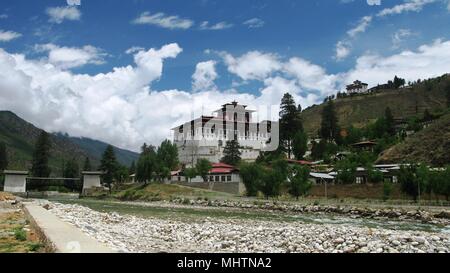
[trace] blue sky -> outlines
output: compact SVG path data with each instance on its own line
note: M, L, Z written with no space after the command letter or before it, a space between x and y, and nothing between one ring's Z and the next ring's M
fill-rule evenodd
M434 76L449 72L449 67L443 62L450 37L450 1L446 0L323 0L305 1L283 0L272 1L266 0L221 1L205 0L135 0L131 1L115 0L54 0L50 1L2 0L0 4L0 47L5 55L16 59L8 68L21 71L31 79L29 92L40 93L34 112L10 100L20 92L9 86L0 91L0 108L13 110L50 131L65 131L73 135L84 135L112 142L118 146L135 149L143 139L156 142L167 136L168 128L186 118L182 113L172 113L170 119L163 119L167 126L159 125L161 132L143 131L142 119L153 118L159 120L159 116L140 113L129 113L112 119L104 118L103 122L93 123L76 110L89 105L85 100L93 100L91 90L98 87L91 82L98 75L108 75L118 68L134 67L137 71L136 55L140 52L154 58L149 49L160 50L167 45L176 44L168 55L164 54L151 61L152 68L136 80L125 79L132 83L129 91L116 89L118 83L101 83L106 90L102 97L102 112L106 117L114 103L137 108L134 96L147 92L162 96L171 104L170 98L187 95L187 109L194 111L211 105L211 100L217 104L226 102L216 98L230 99L234 96L244 102L277 104L283 92L293 92L299 103L305 106L320 102L325 96L342 89L345 84L359 78L371 84L382 83L397 74L410 80ZM39 75L33 74L30 64L47 69L53 85L39 80ZM406 62L405 52L413 55L420 68ZM55 110L70 103L74 114ZM0 76L6 77L13 72L5 66L0 68ZM93 131L90 135L82 129L99 126L103 131ZM74 87L65 80L68 75L81 86ZM49 102L56 108L49 112L42 113L42 107L49 107ZM77 95L79 100L68 99L64 92ZM126 132L124 137L116 137L116 131ZM83 122L74 121L75 116L87 120ZM77 77L88 73L90 79ZM167 115L167 111L161 111L160 115ZM133 46L137 49L126 53ZM153 106L141 105L142 109Z

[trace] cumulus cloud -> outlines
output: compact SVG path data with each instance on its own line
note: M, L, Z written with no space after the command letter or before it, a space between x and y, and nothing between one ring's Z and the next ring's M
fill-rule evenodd
M350 37L355 37L357 34L365 32L367 28L370 24L372 20L372 16L364 16L360 21L357 26L349 30L347 33Z
M205 62L201 62L196 65L196 69L195 72L192 77L193 81L192 83L192 87L193 91L201 91L216 90L217 88L214 82L218 75L215 68L216 62L211 60Z
M294 57L284 60L275 54L252 51L237 58L227 53L221 53L230 72L243 78L259 80L263 86L253 94L232 90L221 90L206 88L202 91L192 92L184 90L154 90L151 84L162 76L163 64L169 58L175 58L182 52L182 48L176 44L168 44L158 49L140 50L134 53L134 63L123 67L116 67L112 71L95 75L77 74L59 67L44 60L27 59L23 54L12 54L0 49L0 109L11 110L45 130L67 132L74 136L85 136L109 142L120 147L137 150L143 142L157 144L164 139L170 137L170 129L189 120L194 116L210 113L224 103L236 100L261 112L260 119L276 119L280 100L284 93L290 92L303 107L320 102L326 96L339 90L355 79L360 79L372 85L383 83L397 75L409 80L438 76L450 71L450 41L437 40L430 44L421 46L416 51L406 51L390 56L367 54L357 59L356 66L347 72L336 74L330 74L322 67L299 57ZM194 86L211 86L217 77L214 61L207 61L198 64L192 78ZM268 108L258 107L262 105L273 106Z
M67 4L70 6L77 6L81 5L81 0L67 0Z
M239 57L235 57L230 54L223 52L219 53L228 67L228 71L238 76L244 80L262 80L266 78L273 72L281 68L281 64L278 59L277 55L270 53L265 53L257 51L251 51Z
M44 44L42 45L36 45L34 49L38 52L44 52L48 53L47 61L52 64L62 69L68 69L80 67L88 64L92 64L99 65L104 63L104 56L106 55L101 49L88 45L80 48L72 47L61 47L54 44Z
M163 28L172 29L187 29L191 28L194 24L193 20L181 18L178 16L170 16L160 12L153 14L149 12L145 12L132 21L132 23L137 24L142 24L155 25Z
M436 0L409 0L402 4L396 5L390 8L386 8L380 11L377 15L377 16L382 17L389 15L401 14L401 13L413 11L417 12L422 10L422 9L425 5L430 4L436 2Z
M340 61L348 57L351 51L351 47L350 43L344 41L340 41L336 44L335 53L335 59L339 61Z
M77 21L75 20L80 20L81 16L81 13L76 6L65 6L63 7L50 7L46 9L46 12L49 17L49 22L55 23L59 24L66 20Z
M265 22L261 19L257 18L253 18L248 20L242 23L247 26L249 27L247 28L260 28L264 26L265 24Z
M16 39L22 36L22 34L12 31L8 31L0 30L0 42L8 42L12 40Z
M233 27L233 24L229 23L228 23L224 21L214 24L210 25L211 24L207 21L203 21L200 25L200 29L203 30L220 30L227 29Z

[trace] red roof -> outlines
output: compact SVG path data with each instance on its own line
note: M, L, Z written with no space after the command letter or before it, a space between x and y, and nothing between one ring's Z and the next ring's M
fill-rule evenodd
M213 163L212 166L212 170L211 168L210 174L221 174L225 173L228 174L233 172L237 170L234 166L223 163Z
M298 160L288 159L287 160L289 163L293 163L303 165L313 165L313 163L308 161L302 160Z

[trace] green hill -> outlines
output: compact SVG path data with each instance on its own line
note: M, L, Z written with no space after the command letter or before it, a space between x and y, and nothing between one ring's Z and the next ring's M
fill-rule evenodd
M450 164L450 114L447 114L436 121L428 127L417 133L407 138L403 142L392 147L382 153L377 162L380 163L415 162L425 163L435 166L444 166Z
M422 115L426 108L430 111L442 110L446 108L446 98L443 89L444 83L450 80L449 74L444 76L429 80L416 84L412 88L394 89L384 89L373 93L344 98L335 99L335 106L341 128L346 128L352 125L356 127L362 127L373 121L384 114L386 107L390 107L395 118L408 118L417 115ZM321 114L324 104L319 105L315 105L306 109L302 112L302 116L306 132L311 136L316 136L320 127L321 119Z
M8 169L24 170L31 168L31 161L35 143L42 130L27 122L10 111L0 111L0 141L5 142L7 146L7 150L9 163ZM89 157L92 165L96 168L100 163L101 153L101 149L109 144L85 138L77 139L60 134L50 134L50 140L52 145L51 152L51 156L49 164L52 169L52 175L56 176L61 174L63 162L71 157L76 158L81 167L86 157ZM132 158L137 158L138 154L121 149L115 148L119 161L123 164L128 165Z

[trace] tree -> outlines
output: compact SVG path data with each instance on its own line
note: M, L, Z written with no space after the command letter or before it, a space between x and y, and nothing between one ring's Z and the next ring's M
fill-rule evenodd
M153 146L147 146L144 142L144 144L141 149L141 153L136 167L136 178L135 176L136 181L142 183L146 184L151 181L152 181L154 177L154 173L156 169L157 161L157 155Z
M136 170L136 164L134 160L133 160L130 166L129 171L130 174L135 174Z
M341 183L346 184L350 184L354 183L356 179L356 175L357 165L356 163L351 161L351 160L346 159L341 161L336 164L337 172L337 180Z
M333 102L331 99L324 107L321 114L322 118L320 132L321 139L322 138L328 141L334 141L337 143L341 142L340 141L340 129L338 125L338 120L337 115L335 111L335 107Z
M191 182L191 179L196 177L197 176L197 172L195 168L187 168L184 170L184 174L186 178L187 178L189 183Z
M405 79L400 78L396 76L394 77L393 86L396 90L397 89L405 85L406 82Z
M114 175L115 182L118 184L122 184L129 180L129 169L125 166L119 164L116 171Z
M288 158L291 158L292 150L292 145L294 137L297 132L303 132L303 126L300 115L301 110L301 106L296 106L295 101L291 94L285 93L281 101L280 110L280 145L283 149L288 154Z
M63 177L66 178L73 178L64 180L64 186L69 189L73 191L76 190L80 190L80 186L75 180L71 180L74 179L79 178L79 166L77 160L74 158L72 158L66 162L64 168L63 173Z
M207 182L209 173L212 168L212 166L210 162L206 159L199 159L196 164L196 168L198 175L202 177L205 183L206 182Z
M387 201L390 197L392 190L392 183L389 181L384 181L383 184L383 201Z
M37 177L50 177L51 170L48 165L50 154L50 150L51 146L50 137L48 133L44 131L42 131L36 142L34 151L33 155L31 172L32 176Z
M289 192L298 200L300 195L301 196L307 194L311 187L312 186L310 181L309 180L310 169L307 167L300 166L296 165L296 166L292 167L289 174L290 186Z
M446 98L447 106L448 107L450 107L450 80L447 80L444 85L444 90Z
M303 159L305 154L308 149L307 144L307 135L304 131L300 131L295 134L292 145L293 153L296 159L299 160Z
M83 171L92 171L92 168L89 157L86 157L83 165Z
M177 144L171 144L173 143L169 140L164 140L161 144L157 151L157 155L159 162L163 164L163 168L164 167L170 170L168 171L176 170L178 167L179 162L178 159L178 149L176 145Z
M8 164L8 160L7 156L6 145L4 142L0 142L0 173L7 168Z
M413 197L414 201L416 201L419 194L419 180L416 173L417 171L417 166L413 165L408 165L410 166L401 166L398 177L398 179L401 185L401 191Z
M367 174L368 182L373 183L379 183L383 182L384 178L384 176L382 172L374 169L375 168L371 165L370 165L366 168L367 170Z
M249 163L243 162L240 166L240 175L245 186L246 190L246 195L249 196L256 196L260 188L262 183L261 178L262 180L262 175L264 172L264 170L261 164L255 163Z
M391 109L388 107L386 107L385 111L384 120L385 118L386 133L391 136L395 135L395 124Z
M430 113L428 109L425 109L423 116L423 121L426 122L432 121L434 118L432 114Z
M102 156L100 170L104 171L103 172L102 178L104 183L107 185L111 192L112 188L111 187L117 171L119 167L119 165L116 159L114 149L112 145L108 145Z
M225 163L230 165L237 166L241 160L241 153L239 143L237 140L226 141L226 145L224 148L223 154L224 154L223 158L221 160L222 163Z

